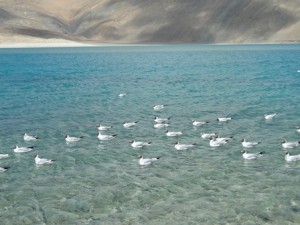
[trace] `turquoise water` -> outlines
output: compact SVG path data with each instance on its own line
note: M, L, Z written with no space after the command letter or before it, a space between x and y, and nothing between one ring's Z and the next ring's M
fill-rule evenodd
M0 154L9 153L9 159L0 159L0 166L10 166L8 170L0 174L0 224L57 224L61 225L82 224L246 224L300 224L300 162L286 163L280 143L283 138L292 141L300 140L300 134L295 131L300 124L300 45L278 45L204 46L198 45L172 46L150 46L79 48L27 49L0 49ZM262 143L248 152L265 151L265 156L253 161L245 161L240 155L242 138ZM200 132L216 132L222 136L234 136L225 147L209 148L208 141L200 138ZM154 129L153 116L170 117L169 130L184 132L181 137L166 137L163 129ZM113 125L112 129L103 133L118 135L115 139L108 141L98 141L96 125ZM140 154L149 157L161 156L159 160L150 166L140 167L136 158ZM36 152L41 157L55 159L54 165L36 166L32 156ZM173 143L177 140L186 143L197 143L196 147L186 151L176 151ZM142 141L151 141L152 145L143 149L132 149L129 143L131 139ZM12 151L13 145L26 146L35 145L33 152L17 154ZM77 143L67 144L64 139L65 134L85 137ZM39 140L27 143L23 139L24 132L39 136ZM206 126L192 127L192 119L210 121ZM140 121L135 127L126 130L121 124L126 121ZM216 117L231 116L233 121L226 123L217 122ZM164 110L156 112L152 108L153 104L167 104ZM272 121L266 122L263 116L268 113L278 113ZM300 147L291 150L291 154L300 154ZM128 93L123 99L117 96L124 92Z

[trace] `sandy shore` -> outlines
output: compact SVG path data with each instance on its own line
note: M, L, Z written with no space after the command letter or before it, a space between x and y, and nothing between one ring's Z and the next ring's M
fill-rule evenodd
M95 46L101 46L102 44L92 45L94 44L88 44L77 42L61 39L54 39L56 38L50 39L46 39L30 37L22 36L6 36L0 35L0 48L27 48L54 47L74 47ZM103 44L103 46L106 45L108 44Z
M47 39L31 37L18 35L14 36L6 36L2 34L2 36L0 33L0 49L3 48L41 48L64 47L90 47L95 46L93 47L108 46L147 46L147 44L129 44L103 43L91 44L79 42L69 41L70 40L51 38L53 39ZM242 43L245 44L295 44L300 42L287 42L273 41L275 42L267 43ZM242 44L240 43L216 43L212 45L229 45Z
M79 42L76 42L63 39L46 39L30 37L22 36L7 37L3 36L0 35L0 48L36 48L67 47L88 47L115 46L133 46L131 45L140 46L145 46L142 44L125 44L105 43L97 43L91 44Z

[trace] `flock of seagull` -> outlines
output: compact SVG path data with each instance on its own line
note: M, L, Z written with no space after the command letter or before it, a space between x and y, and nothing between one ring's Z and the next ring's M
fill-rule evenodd
M209 140L209 147L217 147L225 145L234 137L221 137L216 133L201 133L201 138ZM245 148L241 151L242 157L246 160L251 160L256 159L263 156L264 152L247 153L246 149L252 148L261 143L257 142L246 141L244 138L241 142L242 147ZM300 160L300 154L296 155L290 155L288 150L296 147L300 145L300 141L288 142L284 139L281 143L283 148L285 149L285 160L289 162L294 161ZM97 126L98 132L97 138L102 141L106 141L114 139L117 135L105 134L102 131L110 130L113 127L111 126L101 124ZM169 122L170 118L156 117L154 119L154 128L166 128L169 126ZM161 157L148 158L144 158L141 154L138 157L138 164L142 166L146 166L151 164L159 159ZM40 165L53 164L55 160L44 158L40 158L38 154L34 154L35 164ZM145 142L141 141L131 140L129 142L132 148L144 148L152 144L150 142ZM180 151L183 150L187 150L194 147L197 144L186 144L176 141L174 146L176 150ZM35 146L25 147L14 146L13 151L16 153L24 153L32 151ZM80 141L83 137L77 137L66 135L64 140L68 143L74 143ZM166 130L165 135L169 137L177 137L183 134L181 131L172 131ZM39 140L38 136L28 135L26 132L23 137L24 141L29 142ZM132 122L124 122L123 125L124 128L131 128L137 125L139 121L134 121ZM210 122L202 121L192 120L192 125L197 127L202 126ZM216 121L227 123L233 119L230 117L219 117ZM159 104L153 106L153 111L160 111L164 109L166 105ZM278 114L274 113L264 115L265 120L271 120ZM9 157L9 154L0 154L0 159L4 159ZM0 173L5 171L10 167L0 167ZM127 93L121 93L118 97L125 97ZM297 127L297 132L300 133L300 127Z
M55 161L53 160L44 158L40 158L38 154L34 154L33 156L35 159L35 163L38 165L49 164L51 164ZM34 146L26 147L20 147L16 145L16 146L13 147L13 151L16 153L24 153L32 151L34 148ZM23 137L24 141L28 142L33 141L39 140L37 136L32 136L25 133ZM8 158L9 156L9 154L0 154L0 159ZM0 172L2 172L6 171L9 167L0 167Z
M217 147L222 146L228 143L233 137L221 137L216 133L201 133L201 139L209 139L209 147ZM245 150L257 146L261 142L255 142L247 141L244 139L240 142L244 149L241 152L242 156L245 160L251 160L256 159L262 156L264 152L249 153ZM300 145L300 141L290 142L283 140L281 143L283 148L285 149L285 160L289 162L294 161L300 160L300 155L290 155L287 149L295 148ZM99 131L104 131L109 130L113 126L98 125L98 138L101 140L110 140L116 137L116 135L109 135L103 134ZM154 128L167 128L169 125L169 118L156 117L154 119ZM160 157L149 158L145 158L141 155L138 155L138 162L140 166L146 166L151 164L159 159ZM145 142L141 141L131 140L129 142L132 148L143 148L151 145L151 142ZM187 144L181 143L177 141L174 146L176 150L187 150L194 147L197 144ZM172 131L166 130L165 132L166 136L171 137L177 137L183 134L181 131ZM192 120L192 126L201 126L210 123L206 121L202 121ZM124 128L130 128L135 126L139 121L135 121L133 122L127 122L123 123ZM159 111L164 109L166 105L160 104L152 106L154 111ZM216 121L223 122L228 122L233 119L230 117L219 117ZM265 120L271 120L278 114L275 113L271 114L265 114L264 116ZM118 95L121 97L125 97L127 93L123 93ZM297 127L297 132L300 133L300 127Z

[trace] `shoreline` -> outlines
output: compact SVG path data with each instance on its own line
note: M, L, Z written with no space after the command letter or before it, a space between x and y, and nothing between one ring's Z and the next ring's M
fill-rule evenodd
M50 39L34 38L22 36L1 36L0 34L0 47L1 49L12 48L50 48L71 47L84 47L97 46L94 44L86 43L73 41L62 39L52 38ZM99 44L99 46L104 46L107 44Z
M58 48L91 47L116 47L121 46L119 47L130 46L156 46L179 45L206 45L204 46L213 45L218 46L241 45L294 45L299 45L300 43L298 42L293 43L291 42L281 42L275 43L277 42L267 43L210 43L206 44L200 43L179 43L175 44L171 43L162 43L140 44L133 44L111 43L95 43L91 44L87 43L77 42L62 40L57 41L53 40L50 41L40 42L27 42L5 43L1 43L1 40L0 43L0 49L4 49L33 48Z
M26 42L8 43L0 43L0 48L4 49L7 48L51 48L68 47L87 47L94 46L96 45L80 43L76 42L61 42L57 41L59 42Z
M164 44L119 44L111 43L113 44L108 43L90 44L81 43L77 42L71 43L61 43L57 42L59 43L4 43L6 44L0 43L0 49L8 49L27 48L56 48L83 47L109 47L128 46L142 46L161 45L166 45Z
M53 38L45 39L47 38L34 37L19 35L12 35L0 34L0 49L6 49L29 48L57 48L80 47L107 47L130 46L149 46L184 45L207 45L205 46L212 45L220 46L233 45L296 45L300 44L300 40L293 40L285 39L287 40L274 39L267 42L243 42L237 43L232 42L222 43L223 42L215 43L205 43L207 44L201 43L115 43L103 42L99 43L91 41L85 40L87 41L75 41L59 38Z

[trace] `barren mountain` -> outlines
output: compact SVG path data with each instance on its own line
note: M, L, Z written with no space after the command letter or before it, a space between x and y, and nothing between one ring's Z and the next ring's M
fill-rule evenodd
M20 37L49 39L54 38L89 43L212 43L265 43L300 42L300 0L159 0L50 0L0 0L0 38L0 43Z

